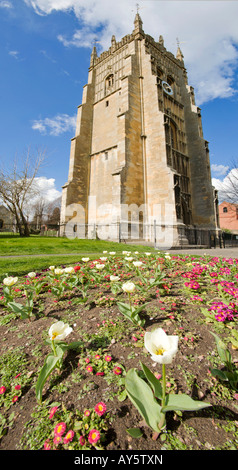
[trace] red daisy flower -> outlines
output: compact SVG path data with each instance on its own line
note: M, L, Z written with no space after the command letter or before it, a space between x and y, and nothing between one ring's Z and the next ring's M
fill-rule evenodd
M120 375L122 373L122 369L121 368L117 366L117 367L114 368L113 371L116 375Z

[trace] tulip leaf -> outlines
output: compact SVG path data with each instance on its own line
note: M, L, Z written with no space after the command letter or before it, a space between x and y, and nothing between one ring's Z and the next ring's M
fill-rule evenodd
M8 302L8 305L14 313L19 314L21 315L21 319L25 319L28 318L29 313L31 309L19 303L15 302Z
M229 351L226 347L222 340L218 337L215 333L211 332L215 339L218 353L223 363L231 363L231 355Z
M170 394L166 396L166 405L162 409L163 412L180 410L181 411L197 411L204 408L211 406L210 404L205 402L194 400L192 398L185 394Z
M152 428L154 431L158 432L160 428L164 423L165 414L161 412L161 407L155 398L153 392L147 383L141 378L140 378L136 369L132 368L127 373L125 379L125 385L128 395L130 399L141 415L144 419L148 426Z
M145 320L140 318L139 315L139 314L143 309L147 303L137 308L136 309L133 305L132 307L128 304L121 302L117 302L117 305L121 313L134 324L138 325L143 326L145 322Z
M51 354L46 357L45 362L40 372L36 385L36 396L40 403L42 400L42 390L45 383L48 377L57 365L58 361L62 358L63 352L61 349L61 354L56 356L55 356Z
M79 341L72 342L68 344L67 343L67 348L68 350L72 349L75 350L76 348L76 350L81 347L83 346L83 342L81 340Z
M212 368L211 373L214 377L218 377L219 379L224 381L228 381L228 376L227 378L226 373L218 369L213 369Z
M146 303L137 308L133 307L132 308L132 313L136 315L138 315L145 307L145 306L149 304L149 302Z
M143 434L143 432L138 428L130 428L126 430L129 435L134 438L140 438Z
M142 368L145 375L153 390L156 397L156 398L161 399L162 397L162 389L160 381L156 378L154 374L142 363L141 364Z

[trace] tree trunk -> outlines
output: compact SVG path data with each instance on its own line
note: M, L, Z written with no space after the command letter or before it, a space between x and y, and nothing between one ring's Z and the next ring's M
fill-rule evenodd
M20 207L19 209L21 220L21 222L24 228L23 227L22 234L20 232L20 236L28 237L30 236L29 225L28 227L28 222L25 217Z

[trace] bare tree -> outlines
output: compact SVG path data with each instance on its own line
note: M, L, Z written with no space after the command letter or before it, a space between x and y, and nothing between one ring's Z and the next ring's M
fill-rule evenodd
M218 189L219 193L219 198L221 201L225 201L230 203L233 204L237 204L238 202L238 162L234 160L233 160L226 176Z
M20 236L29 236L30 234L26 212L26 206L29 201L38 194L39 190L35 183L36 176L45 159L45 151L39 150L34 155L29 148L22 160L22 164L20 165L16 158L14 162L13 167L8 170L0 169L0 198L14 216Z
M44 217L44 213L47 206L45 199L42 197L40 197L33 206L34 212L34 216L32 221L34 225L35 223L36 229L39 229L43 223Z

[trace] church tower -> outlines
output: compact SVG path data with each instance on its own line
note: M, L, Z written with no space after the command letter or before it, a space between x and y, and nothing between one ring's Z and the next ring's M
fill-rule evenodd
M110 48L99 56L95 46L92 51L88 76L88 83L84 86L82 104L78 107L78 111L75 137L71 140L71 147L68 182L63 186L61 217L61 224L64 224L65 234L70 236L65 227L74 227L75 236L95 236L95 225L98 229L97 235L101 238L116 239L120 237L142 238L149 241L154 239L153 224L165 227L172 227L173 239L171 246L178 244L182 233L185 237L186 228L195 226L206 229L215 229L215 216L213 190L211 179L208 143L203 136L200 108L195 105L194 89L188 85L187 76L183 55L178 45L176 57L166 50L162 35L157 41L144 32L141 18L138 12L135 17L133 31L118 42L113 35Z

